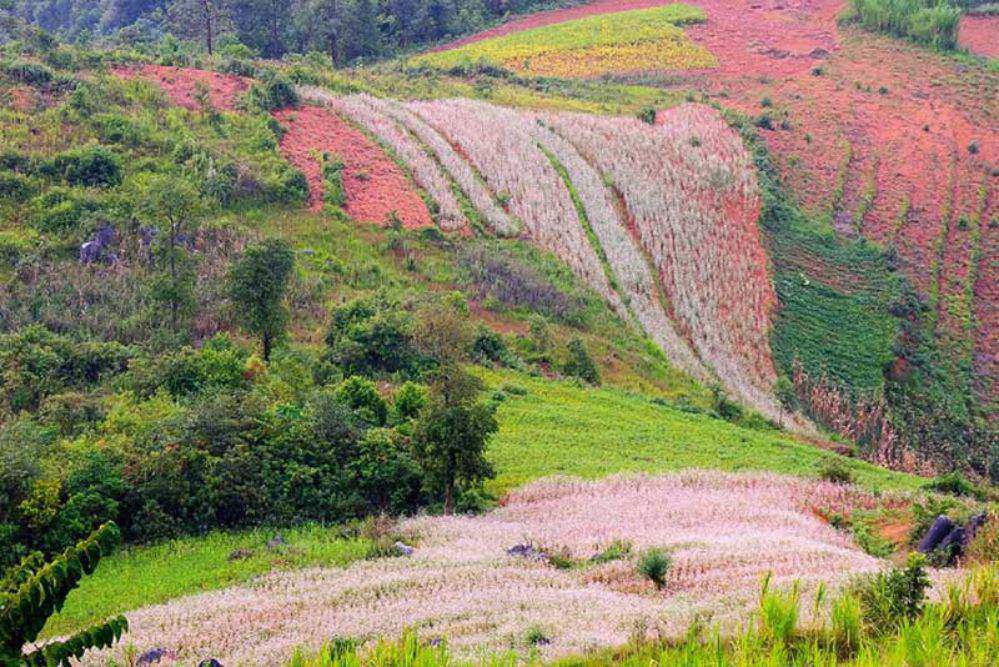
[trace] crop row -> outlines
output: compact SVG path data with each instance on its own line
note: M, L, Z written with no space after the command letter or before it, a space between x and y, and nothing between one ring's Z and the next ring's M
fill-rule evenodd
M611 180L623 198L640 242L655 264L680 331L728 387L760 412L775 418L781 412L770 396L775 377L768 340L770 313L777 300L767 274L766 259L757 224L760 203L751 162L738 136L727 126L719 114L706 106L688 105L672 110L658 128L637 120L558 113L547 117L551 126L568 139Z
M533 136L532 121L525 114L477 101L457 99L440 101L410 103L409 108L443 134L471 163L501 200L506 202L514 216L523 222L528 233L534 241L566 262L576 274L622 313L624 308L607 279L597 254L587 238L568 190Z
M308 87L299 89L303 99L328 106L354 121L380 140L408 167L416 183L434 200L439 210L438 224L444 231L456 231L467 226L468 222L452 189L450 181L433 158L429 156L419 142L403 127L379 109L379 100L367 95L354 95L346 97L336 97L318 88Z
M297 646L316 648L331 637L397 636L407 625L430 629L428 640L446 636L451 647L466 658L480 651L533 650L525 639L532 628L541 627L548 641L535 648L545 658L625 643L639 626L652 636L676 637L686 631L698 613L712 615L714 622L737 619L754 605L761 576L770 571L777 583L835 581L877 569L881 563L858 550L846 536L815 517L813 507L845 513L873 502L866 494L841 485L775 476L690 472L658 477L615 477L595 482L544 480L513 492L505 506L485 516L419 517L402 524L400 532L419 536L412 556L358 562L345 569L314 569L266 576L249 585L190 597L130 613L130 640L140 651L167 645L185 662L211 654L225 664L276 664ZM636 555L652 546L669 550L673 564L661 593L636 572ZM557 569L538 555L555 552L576 566ZM515 545L528 545L526 558L507 553ZM95 654L86 659L106 662L107 654Z
M741 142L715 110L688 104L666 114L658 127L632 119L561 113L523 112L465 99L402 103L358 95L323 100L368 129L408 164L416 180L441 206L443 227L461 213L446 171L495 232L510 234L518 221L534 243L560 257L584 281L607 300L624 319L636 321L679 369L708 382L714 374L733 395L772 419L786 417L771 397L775 376L769 343L770 312L776 302L756 224L760 205L752 164Z
M707 379L710 375L684 340L677 334L660 300L656 280L640 250L631 237L615 206L614 194L594 167L590 165L568 141L544 125L541 118L528 125L536 141L555 156L568 172L584 208L587 220L597 238L611 268L622 295L633 314L652 340L663 349L674 364L689 374L702 380Z

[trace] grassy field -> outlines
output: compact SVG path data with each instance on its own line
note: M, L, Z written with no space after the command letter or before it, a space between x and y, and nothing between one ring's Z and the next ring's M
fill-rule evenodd
M499 412L500 431L490 446L490 456L498 473L490 488L498 493L542 476L560 474L594 478L619 472L634 471L660 472L695 467L730 471L763 470L814 477L825 461L841 457L860 485L877 490L918 488L926 480L880 468L796 441L783 433L743 428L703 414L695 414L652 402L651 398L611 388L584 388L569 382L554 382L512 373L488 371L482 375L492 390L507 386L527 390L523 396L507 392Z
M271 549L266 545L278 532L274 530L259 530L236 533L214 532L205 536L178 539L155 545L125 549L102 561L94 574L83 579L79 588L70 595L62 612L51 618L43 633L47 637L62 635L78 629L89 623L145 605L154 604L185 595L232 586L273 570L296 569L312 566L342 566L368 556L371 544L368 540L342 537L342 527L307 526L279 531L286 544Z
M688 39L679 26L705 20L703 10L681 4L674 4L662 7L591 16L554 25L530 29L477 42L454 49L417 57L412 62L446 69L484 60L526 74L562 77L593 76L660 69L678 69L708 67L716 64L714 55Z

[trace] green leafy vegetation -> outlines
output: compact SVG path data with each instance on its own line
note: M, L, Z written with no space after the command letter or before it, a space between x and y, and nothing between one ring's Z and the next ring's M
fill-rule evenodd
M79 631L67 638L49 642L39 646L32 645L51 615L59 611L70 593L84 576L92 574L103 556L110 552L119 540L118 530L112 522L100 527L84 540L69 548L47 564L38 552L26 556L17 566L9 569L0 583L0 661L5 665L55 665L70 664L72 658L79 660L90 649L111 647L129 627L126 618L119 616Z
M857 19L865 28L908 38L920 43L943 49L954 49L957 45L958 24L962 11L960 7L945 0L851 0L853 10L856 14Z

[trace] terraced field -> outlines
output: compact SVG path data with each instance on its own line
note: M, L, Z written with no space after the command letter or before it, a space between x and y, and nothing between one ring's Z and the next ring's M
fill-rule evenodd
M684 34L682 26L704 21L704 13L688 5L674 4L656 8L591 16L543 27L532 28L471 43L455 48L417 57L412 60L413 64L447 68L480 62L488 62L526 74L563 77L570 76L593 76L661 69L685 69L711 67L717 63L709 52L690 41Z
M844 4L841 0L794 0L787 2L692 0L688 4L704 12L705 21L685 26L684 35L715 57L716 65L694 70L646 63L640 75L613 77L618 82L639 82L673 90L693 89L722 104L760 120L764 136L793 192L809 211L847 238L865 237L897 252L901 267L936 314L931 335L947 360L952 381L987 404L999 398L996 338L999 314L995 300L997 242L995 238L997 139L999 77L993 65L936 53L916 45L836 23ZM446 46L432 58L443 59L476 47L516 43L517 37L602 15L609 23L628 15L622 10L653 7L664 3L599 1L524 18ZM990 16L967 16L962 20L961 43L980 55L991 56L990 45L999 44L999 24Z

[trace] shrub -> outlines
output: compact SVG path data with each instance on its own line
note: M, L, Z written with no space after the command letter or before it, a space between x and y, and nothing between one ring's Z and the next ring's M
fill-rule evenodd
M386 512L394 515L407 512L419 504L423 479L420 468L402 439L388 429L370 429L358 443L357 454L350 460L351 478L356 480L356 488L363 500L361 511L365 513Z
M823 463L819 472L819 476L822 480L838 484L852 484L854 481L854 476L851 470L847 467L843 461L837 458L828 458Z
M386 422L388 414L388 406L384 400L379 394L373 382L363 377L351 376L338 386L336 393L336 398L355 411L366 421L374 425L383 426Z
M574 323L580 321L585 305L581 299L562 290L554 284L551 278L507 249L489 244L469 244L459 251L458 262L468 280L475 286L481 299L494 299L506 306L515 308L522 307L532 312L547 315L568 323Z
M174 397L184 397L210 390L235 390L246 386L244 371L246 366L247 354L228 339L225 335L219 334L206 342L200 350L188 347L169 353L138 357L131 363L127 375L122 378L122 386L142 396L150 396L163 387Z
M347 204L347 197L343 179L343 172L345 168L344 162L337 156L324 153L322 169L324 180L324 202L336 208L341 208Z
M968 562L985 564L990 563L999 563L999 514L992 512L987 515L985 526L980 527L968 546L964 557Z
M960 8L944 0L851 0L859 21L865 28L911 39L916 42L942 49L952 49L956 47L958 25L961 13Z
M61 178L71 185L87 187L112 187L122 184L122 168L120 158L103 146L89 146L85 148L75 149L57 155L40 166L40 171L49 176Z
M964 477L960 472L955 470L950 473L940 476L928 483L924 485L925 489L956 496L971 497L984 501L984 494L979 488Z
M50 68L41 64L21 60L17 60L4 66L5 73L15 80L33 86L42 86L46 85L52 81L54 74Z
M117 343L93 343L77 342L66 336L51 332L43 327L35 325L12 334L0 335L0 408L13 412L36 409L43 398L68 389L88 386L124 371L132 352Z
M715 413L721 418L732 422L736 422L742 419L744 415L743 407L730 399L725 390L721 385L716 383L711 386L712 400L712 407Z
M661 590L665 585L667 575L672 563L672 559L666 551L660 548L651 548L641 554L639 560L637 568L639 573L645 577L654 584L657 590Z
M394 397L394 407L397 418L402 421L414 419L418 417L420 413L428 404L429 396L427 388L424 386L413 382L407 381L400 386L396 391Z
M328 348L327 359L342 368L346 375L376 376L400 372L407 375L415 375L422 362L414 346L413 335L414 324L412 316L399 308L395 302L385 298L364 298L351 301L333 310L332 321L326 340Z
M479 362L489 362L501 364L506 363L509 357L509 352L501 335L481 323L477 328L472 343L472 357Z
M263 83L254 84L247 93L247 100L250 106L255 106L265 111L271 111L288 107L299 106L299 97L292 83L282 76L270 73L264 77L268 80Z
M34 184L29 178L20 174L11 172L0 172L0 200L6 200L21 203L33 195L35 189Z
M582 340L577 337L569 341L568 346L568 358L563 367L563 371L566 375L579 378L591 384L596 385L600 385L600 379L599 372L596 365L590 356Z

